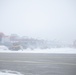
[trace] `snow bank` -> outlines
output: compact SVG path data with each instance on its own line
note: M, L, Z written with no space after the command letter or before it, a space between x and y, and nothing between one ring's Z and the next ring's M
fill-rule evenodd
M24 75L19 72L7 70L2 70L4 71L0 71L0 75Z
M30 50L32 49L27 49L16 51L6 50L6 51L1 49L0 52L11 53L58 53L71 54L76 54L76 49L74 48L53 48L49 49L38 49Z
M4 50L8 50L8 48L6 46L2 45L0 45L0 51L1 49Z

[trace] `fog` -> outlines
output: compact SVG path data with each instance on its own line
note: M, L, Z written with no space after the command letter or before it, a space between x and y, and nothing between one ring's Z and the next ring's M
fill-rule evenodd
M4 32L5 34L9 35L13 33L18 34L20 36L25 36L41 39L54 40L65 41L69 43L70 42L74 41L76 38L76 0L0 0L0 32Z

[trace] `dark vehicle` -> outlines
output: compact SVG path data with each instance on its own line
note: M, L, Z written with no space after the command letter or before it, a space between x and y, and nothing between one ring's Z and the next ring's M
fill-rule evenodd
M8 49L17 51L21 49L21 46L17 43L13 43L13 45Z

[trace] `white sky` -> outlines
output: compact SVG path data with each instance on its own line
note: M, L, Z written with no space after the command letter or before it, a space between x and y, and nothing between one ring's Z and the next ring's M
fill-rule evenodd
M5 32L3 33L8 34L15 33L20 35L21 36L25 36L23 35L30 37L47 39L51 40L58 39L56 40L71 42L75 40L76 38L76 0L0 0L0 32Z

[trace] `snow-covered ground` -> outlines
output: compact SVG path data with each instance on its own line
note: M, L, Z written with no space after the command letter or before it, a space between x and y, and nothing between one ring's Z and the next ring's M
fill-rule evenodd
M0 75L24 75L19 72L7 70L2 70L1 72L0 70Z
M72 54L76 54L76 48L52 48L50 49L38 49L30 50L32 49L27 49L16 51L12 51L7 49L7 50L0 49L0 54L1 52L4 53L2 52L7 53L61 53Z

